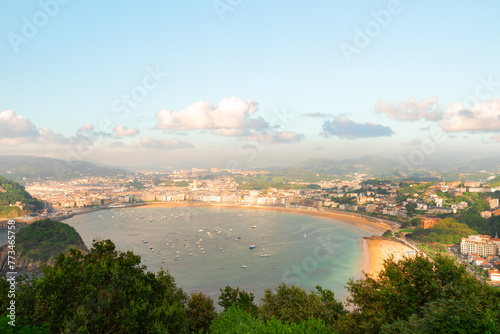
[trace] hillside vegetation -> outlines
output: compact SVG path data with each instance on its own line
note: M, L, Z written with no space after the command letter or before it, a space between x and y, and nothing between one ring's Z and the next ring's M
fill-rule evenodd
M131 252L118 251L110 240L95 242L89 253L74 249L67 255L59 255L52 266L45 267L41 278L18 278L18 289L16 293L16 328L23 328L32 333L233 333L478 333L500 333L500 291L477 280L468 273L464 266L456 264L453 259L439 255L432 261L420 255L397 261L388 258L378 276L348 281L347 288L350 294L346 305L335 299L333 292L318 286L315 291L307 292L299 287L282 284L274 289L269 288L257 306L253 294L237 288L225 287L221 292L218 303L222 308L221 313L216 313L214 300L198 291L189 295L176 285L174 278L167 272L150 273L140 264L141 258ZM9 284L5 278L0 278L0 328L8 322L7 313Z
M7 179L0 175L0 217L11 218L13 213L18 215L18 217L21 212L21 210L14 212L12 208L8 206L17 202L21 202L25 205L23 213L31 213L41 209L43 206L42 202L32 197L29 193L25 191L24 187L18 183Z
M10 179L20 182L24 182L25 177L27 182L39 179L46 180L46 179L67 180L78 177L87 176L113 176L124 171L118 169L99 166L85 161L74 161L68 162L63 160L41 157L17 155L10 155L8 156L0 156L0 174L9 175Z
M20 253L22 258L27 258L32 260L45 262L52 258L54 258L61 253L67 253L69 249L74 248L82 250L87 250L81 237L77 232L74 227L64 223L53 221L49 219L45 219L33 223L25 227L18 232L16 236L16 248L18 253Z

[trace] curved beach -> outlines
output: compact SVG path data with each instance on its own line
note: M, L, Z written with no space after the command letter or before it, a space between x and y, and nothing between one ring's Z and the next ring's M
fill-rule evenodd
M275 207L248 205L237 205L217 204L178 202L151 202L137 207L202 207L232 208L243 209L251 209L286 212L287 213L301 214L334 219L374 234L375 238L362 238L363 255L361 271L373 275L380 271L383 267L383 261L392 254L398 259L408 254L407 251L412 249L399 242L375 237L382 235L385 231L393 228L390 224L378 219L357 214L339 211L296 208Z
M396 260L400 260L410 256L408 252L414 250L403 243L396 240L382 237L373 236L369 238L365 237L362 239L363 255L363 266L361 270L372 277L377 275L383 268L384 260L388 258L392 255Z
M136 207L209 207L225 208L246 209L274 211L309 215L319 217L334 219L357 227L358 228L374 234L375 235L382 235L387 229L392 229L391 225L379 219L352 213L340 211L326 210L320 210L312 208L308 209L300 208L280 207L249 205L214 204L202 203L178 202L150 202Z

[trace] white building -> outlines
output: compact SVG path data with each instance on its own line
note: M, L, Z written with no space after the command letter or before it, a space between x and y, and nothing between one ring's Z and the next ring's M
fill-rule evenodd
M467 238L462 238L460 245L461 250L461 254L466 254L468 255L473 253L483 257L490 255L496 255L500 254L499 249L500 241L497 237L493 238L489 236L483 235L472 235Z

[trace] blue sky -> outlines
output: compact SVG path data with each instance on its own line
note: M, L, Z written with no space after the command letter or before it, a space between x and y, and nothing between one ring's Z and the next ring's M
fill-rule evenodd
M66 159L80 159L115 165L164 167L194 164L231 167L286 165L316 157L338 159L378 154L395 159L413 159L415 163L450 156L480 157L495 155L500 144L500 91L498 3L463 1L369 1L350 3L338 1L259 1L255 0L151 1L144 3L125 1L89 2L43 0L27 2L2 1L0 14L0 154L28 154Z

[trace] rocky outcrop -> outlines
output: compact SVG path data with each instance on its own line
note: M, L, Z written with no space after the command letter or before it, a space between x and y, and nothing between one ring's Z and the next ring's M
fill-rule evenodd
M23 258L16 250L15 259L10 258L10 261L14 262L15 266L14 271L9 268L9 249L7 244L4 245L0 246L0 276L4 276L7 272L28 273L32 273L39 272L41 268L42 264L50 264L50 261L46 262L37 261L27 258Z

